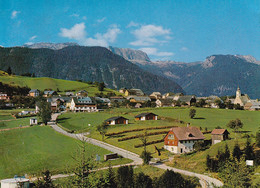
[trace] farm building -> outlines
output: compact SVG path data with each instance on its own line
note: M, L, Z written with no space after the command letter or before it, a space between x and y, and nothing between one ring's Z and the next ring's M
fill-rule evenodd
M40 95L40 91L37 89L33 89L29 91L29 96L34 97L36 97Z
M116 116L118 117L112 117L104 121L106 122L106 123L110 125L121 124L128 124L129 119L128 121L128 119L121 116Z
M85 90L80 90L82 91L78 91L76 94L76 96L81 96L85 97L88 96L88 92Z
M37 125L38 123L37 118L31 118L30 121L30 125Z
M17 178L5 179L1 180L1 188L21 188L19 187L25 188L29 188L30 183L29 180L30 179L23 178L19 178L21 177Z
M227 140L228 139L228 135L231 134L225 129L214 129L211 133L212 141L212 145L213 145L220 142L224 140Z
M194 127L173 127L175 128L171 128L167 134L164 139L164 149L169 150L170 152L178 154L191 152L192 151L194 150L194 144L198 141L203 141L205 138L202 133L198 128Z
M173 104L173 100L171 99L157 99L155 103L156 103L156 107L170 107L175 106Z
M44 91L43 97L51 97L57 95L58 95L56 91Z
M153 113L142 113L140 114L136 116L135 115L135 120L157 120L158 117L159 116Z

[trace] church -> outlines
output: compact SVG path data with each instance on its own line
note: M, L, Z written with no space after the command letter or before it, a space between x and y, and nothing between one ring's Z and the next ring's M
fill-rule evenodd
M240 106L244 106L246 103L250 101L250 99L248 95L246 94L242 95L244 94L241 94L241 93L239 86L236 92L236 97L234 101L234 104L239 104Z

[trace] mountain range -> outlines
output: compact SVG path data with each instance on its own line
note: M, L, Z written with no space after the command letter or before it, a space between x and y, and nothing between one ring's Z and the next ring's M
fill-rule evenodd
M108 88L119 89L123 87L130 88L140 88L149 95L152 91L169 92L185 92L182 88L172 80L162 76L153 74L144 70L120 56L115 54L108 49L103 47L87 47L75 45L59 45L59 47L64 46L63 48L59 49L51 44L49 49L45 43L43 48L39 45L33 47L16 47L6 48L0 47L0 70L7 70L10 66L13 73L20 75L27 73L33 73L38 77L47 77L71 80L96 81L105 83Z
M8 63L16 65L21 64L20 61L27 65L22 71L16 70L18 74L26 72L34 72L38 76L46 76L71 80L80 79L88 81L104 81L108 87L116 89L123 87L131 88L133 87L143 89L147 94L153 91L168 92L173 92L184 91L188 94L194 94L198 96L203 96L216 95L220 96L229 95L234 95L238 86L241 88L242 92L247 94L252 98L260 98L260 62L251 56L235 55L212 55L208 57L203 61L189 63L170 61L152 61L146 53L140 50L125 48L107 47L109 48L97 47L82 47L75 43L60 43L56 44L50 43L37 43L31 45L23 46L28 48L0 48L0 69L7 69ZM15 54L16 61L12 61L14 53L18 50ZM5 56L1 55L3 49L5 49ZM27 59L26 61L21 59Z

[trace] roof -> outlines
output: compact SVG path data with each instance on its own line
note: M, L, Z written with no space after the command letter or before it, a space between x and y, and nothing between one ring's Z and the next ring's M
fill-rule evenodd
M37 89L32 89L28 92L30 93L35 92L39 92L39 90Z
M127 118L120 116L115 116L117 117L112 117L104 121L107 121L105 122L109 121L116 120L120 118L122 118L128 120Z
M15 178L5 179L1 180L2 183L10 183L25 182L29 182L29 179L23 178L17 177L19 178Z
M91 99L93 98L87 97L73 97L73 99L76 105L77 104L91 104L95 103L95 100Z
M173 127L175 128L171 128L170 131L174 132L175 136L179 139L177 140L204 140L205 138L201 131L196 127Z
M51 95L57 92L55 91L44 91L45 96L47 93L47 95Z
M135 96L131 95L127 97L127 100L134 99L137 101L151 101L150 97L146 96Z
M220 135L224 134L224 133L226 130L229 135L229 132L225 129L215 129L210 133L213 134Z
M140 89L129 89L128 91L130 95L136 95L140 96L144 95L143 91Z
M187 95L185 96L180 96L178 100L181 102L189 102L192 100L190 99L196 98L192 95Z
M171 105L173 103L173 99L157 99L164 105Z
M156 114L149 112L147 113L142 113L135 116L135 118L141 117L151 114L157 116Z

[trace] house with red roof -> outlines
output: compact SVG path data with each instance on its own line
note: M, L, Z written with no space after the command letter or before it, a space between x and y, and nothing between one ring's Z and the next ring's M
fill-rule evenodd
M175 128L171 128L167 134L164 139L164 149L168 150L173 153L179 154L186 153L190 152L194 150L194 144L198 141L204 141L205 138L200 130L196 127L173 127Z

